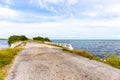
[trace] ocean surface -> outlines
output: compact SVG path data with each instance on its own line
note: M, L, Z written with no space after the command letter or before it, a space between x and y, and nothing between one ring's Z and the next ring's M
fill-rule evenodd
M3 48L8 48L9 47L8 42L8 40L0 40L0 49Z
M93 54L94 54L100 57L104 57L104 55L105 53L110 54L115 54L119 56L120 56L120 40L52 40L53 42L60 43L66 43L71 44L74 49L79 49L86 50L92 53Z

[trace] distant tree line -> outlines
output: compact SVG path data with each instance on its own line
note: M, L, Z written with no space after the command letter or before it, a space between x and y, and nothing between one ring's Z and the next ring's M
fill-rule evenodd
M48 38L46 38L38 36L39 37L33 37L33 40L44 41L50 42L51 40Z
M8 42L11 46L11 44L16 42L19 41L23 41L28 40L30 39L23 35L12 35L14 36L10 36L8 40ZM51 40L48 38L46 38L38 36L37 37L33 37L33 41L34 40L45 42L44 41L50 42Z

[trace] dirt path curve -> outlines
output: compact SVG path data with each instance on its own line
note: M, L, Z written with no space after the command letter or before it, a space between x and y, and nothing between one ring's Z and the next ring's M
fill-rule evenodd
M89 60L85 58L78 56L73 55L63 51L59 48L58 48L51 46L43 44L39 44L34 42L28 42L24 48L16 58L9 74L6 80L120 80L120 70L116 69L102 63L91 60Z

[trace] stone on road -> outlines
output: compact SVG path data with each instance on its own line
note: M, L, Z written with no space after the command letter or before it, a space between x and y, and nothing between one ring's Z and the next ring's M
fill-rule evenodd
M44 44L40 44L33 42L28 42L20 53L16 58L12 67L9 74L5 80L120 80L120 70L113 68L112 67L102 63L94 61L95 60L90 60L86 58L80 57L82 56L73 55L67 52L66 52L59 48L52 46Z

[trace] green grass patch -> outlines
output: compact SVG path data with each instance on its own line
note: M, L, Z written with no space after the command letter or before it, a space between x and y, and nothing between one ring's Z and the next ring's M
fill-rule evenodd
M34 40L31 41L39 43L44 43L44 41Z
M8 49L4 49L0 50L0 80L4 80L4 78L7 74L7 71L5 70L6 68L5 67L11 64L14 58L18 53L21 49L19 48L6 48Z
M106 57L105 58L106 62L105 63L110 65L116 68L120 69L120 57L116 56L118 55L112 54Z

